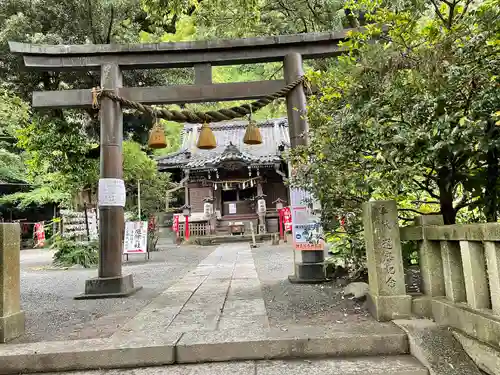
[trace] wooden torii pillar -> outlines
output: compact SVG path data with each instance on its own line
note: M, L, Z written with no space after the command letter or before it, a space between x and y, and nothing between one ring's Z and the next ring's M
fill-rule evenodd
M302 74L302 59L320 58L337 56L342 53L339 42L347 40L348 30L337 33L316 33L231 40L130 45L35 45L9 42L10 50L23 56L27 68L49 71L70 70L101 71L101 88L113 91L123 98L149 105L207 102L259 99L279 90ZM120 105L104 97L101 104L99 207L100 213L100 251L98 277L86 280L85 293L77 298L100 298L128 296L138 290L134 285L132 275L122 275L122 262L124 227L124 206L125 194L122 163L123 117ZM284 61L285 80L278 80L213 84L211 77L211 66L247 64ZM156 69L193 66L195 70L195 84L165 87L123 87L122 70L131 69ZM33 108L83 108L92 106L92 94L90 89L33 92ZM307 132L307 122L301 115L306 111L304 90L301 86L295 88L287 98L289 128L292 147L307 142L307 138L300 135ZM318 252L303 252L302 273L304 278L321 280L325 277L317 271L317 265L324 260Z

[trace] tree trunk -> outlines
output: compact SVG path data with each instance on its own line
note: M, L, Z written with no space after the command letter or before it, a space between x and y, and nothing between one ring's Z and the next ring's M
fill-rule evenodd
M499 156L498 149L491 145L487 152L487 176L484 196L485 208L485 215L488 222L496 222L498 218L497 212L498 210L498 202L497 185L499 177ZM497 139L498 131L493 122L494 121L488 121L486 128L487 137L491 140Z
M450 224L455 224L456 220L456 211L453 206L453 178L451 169L448 167L441 167L438 172L438 179L437 183L439 188L439 198L441 211L445 225Z

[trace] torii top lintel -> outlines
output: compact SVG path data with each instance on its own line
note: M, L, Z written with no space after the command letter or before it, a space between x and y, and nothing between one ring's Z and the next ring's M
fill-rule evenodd
M346 29L340 32L312 33L239 39L148 44L72 45L37 45L14 42L8 42L11 52L23 55L25 66L32 68L54 71L63 70L98 70L104 64L117 64L123 69L135 69L188 67L203 63L208 63L212 65L226 65L280 61L291 52L300 53L304 59L337 56L343 52L338 42L348 40L348 32L352 29Z

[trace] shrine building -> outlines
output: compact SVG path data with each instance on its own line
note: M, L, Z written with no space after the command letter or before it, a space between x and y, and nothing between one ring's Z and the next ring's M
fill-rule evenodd
M249 234L251 230L251 222L256 234L279 232L277 202L289 201L289 191L285 184L288 174L287 163L282 156L284 151L289 148L290 142L287 118L279 118L257 124L262 138L262 144L250 145L243 143L248 121L235 121L210 124L217 146L211 150L198 149L197 144L202 125L185 124L182 133L182 144L179 151L162 157L157 158L159 171L172 173L172 180L184 188L185 206L190 206L189 226L191 235ZM184 222L184 217L180 215L180 222Z

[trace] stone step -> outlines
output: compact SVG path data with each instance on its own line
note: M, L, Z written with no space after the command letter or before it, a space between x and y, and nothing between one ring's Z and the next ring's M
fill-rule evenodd
M242 329L222 331L202 331L182 333L143 332L142 336L132 332L122 334L111 338L9 345L0 345L0 374L13 374L37 372L46 372L156 366L175 364L253 360L309 358L399 355L408 353L408 340L403 331L391 324L364 324L359 326L332 329L317 327L303 328L284 331L273 329L260 330L250 329Z
M243 375L296 375L313 374L338 375L428 375L428 370L411 356L389 356L387 357L358 357L346 359L284 360L253 361L222 363L193 364L189 365L173 365L166 367L152 367L148 368L95 371L87 371L75 373L67 373L67 375L156 375L162 374L177 375L230 375L234 374ZM58 373L63 375L66 373Z
M197 243L201 245L215 245L227 243L231 243L246 242L250 243L252 240L252 236L249 234L241 235L219 234L218 235L201 237L196 238ZM256 242L261 242L270 240L272 235L270 234L256 234L255 236Z

